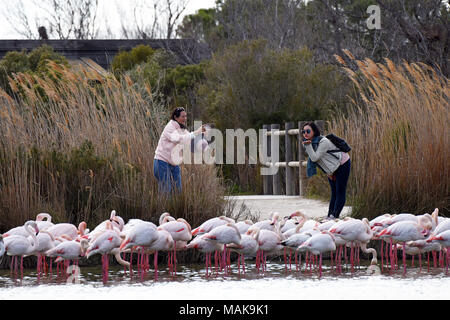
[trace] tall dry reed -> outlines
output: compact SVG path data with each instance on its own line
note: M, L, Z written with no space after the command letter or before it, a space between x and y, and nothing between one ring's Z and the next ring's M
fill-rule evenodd
M347 72L359 92L362 103L354 101L354 107L346 117L336 116L330 124L330 131L345 137L353 148L351 152L352 166L349 187L350 194L353 199L354 216L370 218L386 212L390 213L411 212L417 214L433 211L437 206L442 214L450 214L450 129L449 90L448 79L440 76L430 67L421 63L404 63L397 65L385 58L385 64L375 63L369 59L363 61L355 60L351 54L347 53L351 63L357 63L358 69L355 73L349 68L341 57L337 57Z
M113 77L103 76L94 72L76 71L51 63L52 74L41 79L28 74L19 74L9 81L16 92L14 99L0 90L0 232L34 218L38 212L50 212L56 221L78 223L85 220L91 229L99 222L107 218L113 209L126 220L133 217L157 222L159 215L168 210L173 216L186 218L194 227L208 218L223 214L230 215L232 208L224 201L225 189L214 167L206 165L187 165L182 167L183 192L177 196L164 196L158 192L157 182L153 175L153 162L154 152L161 132L168 119L168 114L164 106L154 98L155 94L150 87L138 86L127 78L120 82Z

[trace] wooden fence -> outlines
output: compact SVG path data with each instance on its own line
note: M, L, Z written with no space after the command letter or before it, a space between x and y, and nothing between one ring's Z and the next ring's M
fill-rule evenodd
M280 195L284 194L288 196L296 195L305 196L307 184L306 171L306 159L304 149L302 145L302 139L301 128L306 121L299 121L296 128L295 122L286 122L284 130L280 130L280 124L263 125L263 129L267 130L265 138L262 143L264 157L263 166L268 167L276 166L278 169L276 173L272 175L263 175L263 191L265 195ZM284 161L273 162L272 157L275 153L279 153L281 158L283 146L284 146ZM278 145L279 150L276 150L277 144L271 142L273 136L284 137L284 145L280 137ZM322 133L324 127L324 120L316 120L315 123ZM298 181L298 189L296 186L296 181ZM283 177L285 182L283 189Z

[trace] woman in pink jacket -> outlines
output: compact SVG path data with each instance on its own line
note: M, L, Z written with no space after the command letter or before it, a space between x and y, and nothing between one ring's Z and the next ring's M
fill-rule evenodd
M186 130L187 114L184 108L180 107L175 109L172 113L171 119L164 129L159 140L155 153L154 162L154 174L158 181L159 181L160 189L165 192L170 192L173 190L172 185L179 191L181 191L181 177L179 163L180 149L181 145L186 144L197 135L205 131L204 125L192 133Z

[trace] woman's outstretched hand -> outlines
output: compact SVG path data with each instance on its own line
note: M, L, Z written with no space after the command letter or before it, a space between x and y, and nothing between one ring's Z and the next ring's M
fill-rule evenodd
M194 134L197 135L206 131L205 125L202 125L202 126L198 128L198 129L194 131Z
M306 145L311 144L311 140L305 140L301 142L303 143L301 144Z

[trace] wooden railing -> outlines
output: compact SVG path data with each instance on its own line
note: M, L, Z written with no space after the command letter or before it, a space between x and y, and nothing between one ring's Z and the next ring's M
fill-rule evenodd
M280 130L280 124L263 125L263 129L267 130L265 138L262 143L265 157L261 164L266 167L270 167L275 166L279 168L284 168L284 177L282 170L278 170L274 175L263 175L263 191L265 195L283 195L282 180L284 178L285 182L284 194L290 196L294 195L305 196L307 184L306 171L306 161L304 149L302 145L302 136L301 132L303 125L306 121L299 121L296 128L295 122L286 122L284 130ZM276 144L272 142L272 136L284 137L284 161L278 161L274 163L271 155L281 151L276 149ZM319 128L323 132L324 124L324 120L316 120L315 123ZM278 146L281 145L282 139L280 138ZM296 188L296 181L298 181L298 188Z

